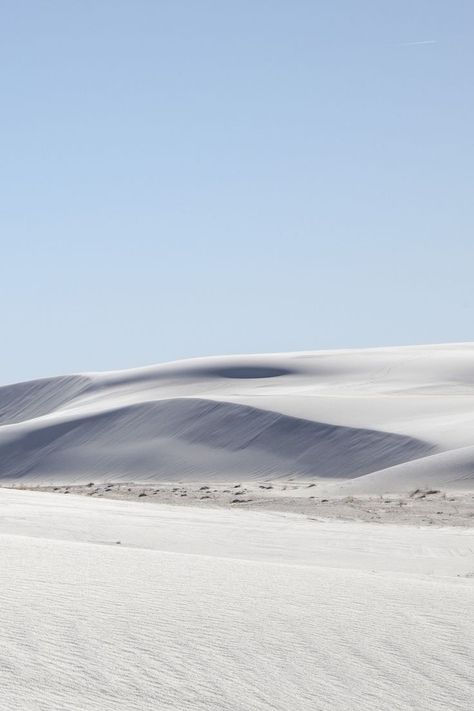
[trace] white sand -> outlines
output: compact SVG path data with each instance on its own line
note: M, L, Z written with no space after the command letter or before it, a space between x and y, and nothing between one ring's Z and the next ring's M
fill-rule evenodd
M334 494L373 494L407 492L420 486L471 491L474 485L474 344L450 345L196 359L136 370L49 379L0 388L0 479L13 482L164 481L252 481L306 478L332 488Z
M466 711L472 708L474 635L474 344L198 359L137 370L54 378L0 388L0 484L9 487L40 487L41 492L0 488L0 708L10 711L356 711Z
M434 489L414 489L409 494L371 495L356 496L350 495L330 495L325 485L292 480L260 484L252 482L228 483L182 482L145 484L129 483L79 484L71 485L22 483L8 484L7 488L55 493L59 495L80 495L100 499L104 498L122 501L133 501L142 504L160 504L206 508L223 508L303 514L312 520L366 521L371 523L422 526L474 527L474 493L461 491L450 492Z
M472 656L474 652L474 532L470 529L437 529L334 522L320 523L289 514L154 506L53 494L0 490L0 680L1 706L9 711L144 711L189 709L211 711L346 711L358 709L369 711L467 711L473 704Z

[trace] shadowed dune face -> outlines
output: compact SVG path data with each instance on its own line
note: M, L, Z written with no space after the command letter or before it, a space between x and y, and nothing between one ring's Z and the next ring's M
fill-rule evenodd
M203 375L226 378L245 379L274 378L286 375L290 375L294 373L292 370L283 368L264 366L230 366L228 367L218 367L201 371Z
M0 436L0 477L5 478L44 478L76 481L93 478L97 480L134 480L187 478L195 480L208 477L224 480L230 475L250 479L263 476L280 477L356 477L434 452L432 445L406 436L370 430L330 425L292 417L243 405L189 398L144 403L54 424L45 423L31 430L20 427Z
M12 424L48 414L65 404L85 390L90 382L86 376L75 375L69 376L42 379L0 387L0 425Z
M418 479L440 486L457 478L474 481L470 457L464 454L436 459L430 456L474 446L474 343L434 346L300 353L206 357L129 370L39 380L0 388L0 479L20 478L54 482L176 480L254 480L262 478L326 478L326 486L355 479L354 486L382 492L402 486L416 488Z

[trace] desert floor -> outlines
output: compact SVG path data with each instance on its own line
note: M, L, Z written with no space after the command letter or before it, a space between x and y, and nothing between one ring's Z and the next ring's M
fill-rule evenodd
M133 711L171 710L242 711L345 711L363 709L370 711L466 711L472 707L474 635L474 531L464 526L401 525L339 520L272 510L248 510L249 504L224 504L203 486L179 499L212 495L217 499L196 499L197 506L155 503L159 494L139 497L139 501L122 500L146 491L121 492L115 487L86 496L0 488L0 684L4 708L10 711ZM439 494L425 494L396 509L396 514L412 505L416 509L460 505ZM179 500L172 486L162 497ZM327 505L306 501L317 513ZM251 491L233 498L251 498Z

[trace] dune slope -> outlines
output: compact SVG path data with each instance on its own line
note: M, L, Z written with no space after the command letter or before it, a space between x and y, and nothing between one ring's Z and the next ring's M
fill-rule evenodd
M127 371L83 374L0 387L0 479L11 481L80 482L86 481L213 480L276 478L315 478L359 493L408 489L420 482L474 488L474 460L468 448L474 446L474 344L455 345L204 358Z

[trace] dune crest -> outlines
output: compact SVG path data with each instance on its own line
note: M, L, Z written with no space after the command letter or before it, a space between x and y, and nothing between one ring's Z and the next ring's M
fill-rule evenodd
M125 371L77 375L32 381L0 388L0 479L10 481L81 482L88 481L213 480L277 478L318 479L357 493L404 490L421 482L474 489L474 343L432 346L203 358Z

